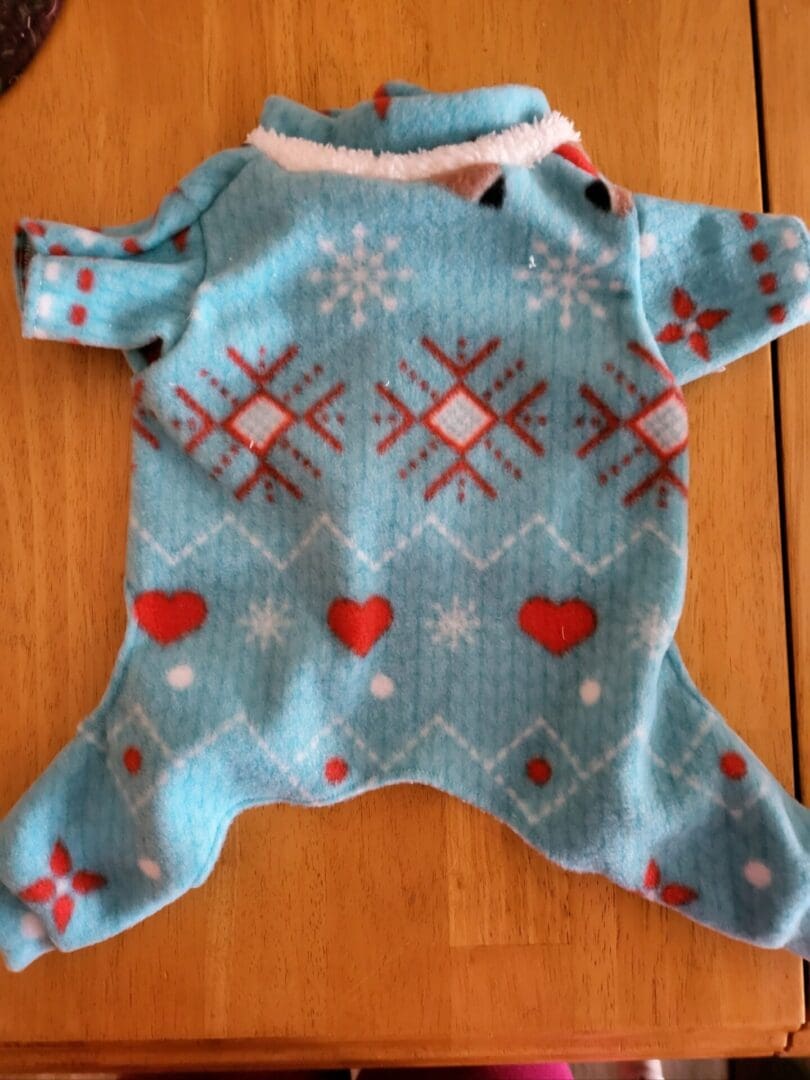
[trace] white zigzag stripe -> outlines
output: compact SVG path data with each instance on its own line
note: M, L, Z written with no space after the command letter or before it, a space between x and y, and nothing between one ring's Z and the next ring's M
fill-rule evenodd
M335 524L330 515L325 513L316 518L298 542L285 557L280 557L265 546L262 539L247 528L230 510L218 523L206 532L200 534L175 553L168 551L133 515L129 527L168 565L175 568L227 527L231 527L270 562L279 572L284 572L300 558L324 531L341 546L352 553L358 561L374 572L378 572L430 530L440 536L480 573L497 563L514 545L536 529L542 529L552 541L572 562L593 579L647 535L653 536L676 557L683 558L685 553L653 520L647 520L636 528L611 551L595 561L590 561L559 533L555 526L541 513L534 514L514 533L508 535L487 555L477 554L469 548L463 539L454 533L434 515L430 514L407 534L402 536L376 559L361 548Z
M77 734L107 755L107 767L126 804L133 816L137 817L140 810L152 800L157 790L166 784L174 773L184 768L227 734L241 727L245 729L265 756L284 776L304 801L315 801L313 796L290 769L285 761L277 755L254 725L240 712L227 719L181 753L175 753L160 736L154 724L139 704L135 704L113 725L108 729L107 736L108 741L130 722L140 725L152 738L160 750L166 761L151 784L134 797L128 790L119 770L112 765L104 742L87 729L80 727Z
M203 546L217 535L228 524L232 515L228 512L218 524L206 532L200 534L182 548L179 552L172 554L157 541L148 530L142 527L133 514L130 518L130 528L159 555L166 564L172 566L178 565L190 556L194 551Z
M322 727L294 757L295 764L300 764L313 753L323 738L338 728L376 768L376 773L364 780L363 789L370 790L385 781L393 768L401 764L436 730L448 737L501 788L529 824L536 825L563 807L574 794L592 778L602 772L636 740L641 744L655 765L702 794L738 820L766 794L767 786L763 781L742 805L733 807L696 776L684 776L684 770L716 723L713 716L709 713L677 761L670 763L658 755L649 744L649 731L640 723L599 756L584 763L570 748L563 737L542 717L538 717L491 757L484 757L455 726L439 715L432 717L401 747L384 760L344 718L336 717ZM184 768L231 731L243 728L272 765L280 771L305 803L318 804L317 800L288 765L272 748L258 729L240 712L226 720L180 754L175 754L161 738L151 720L139 705L135 705L108 731L108 738L115 735L127 722L134 721L151 735L167 760L150 786L133 798L108 755L107 765L126 804L134 817L152 800L157 790L166 784L175 772ZM494 769L514 750L538 731L542 731L571 765L575 777L550 800L534 807ZM91 732L80 727L79 734L104 754L107 747Z
M568 800L583 784L589 778L601 772L640 735L640 725L625 735L618 743L599 758L593 760L583 772L577 760L566 748L566 754L573 763L577 761L575 768L577 776L556 798L535 811L523 800L512 787L504 787L505 791L522 812L529 823L534 825L561 808ZM562 740L558 740L562 749L565 745Z
M684 751L679 761L671 764L655 752L649 744L647 731L642 737L650 758L657 767L667 772L675 779L683 777L685 768L715 725L714 718L709 712ZM741 806L730 806L723 797L713 790L695 775L684 777L684 782L693 789L700 792L734 818L739 819L766 794L766 784L764 780Z

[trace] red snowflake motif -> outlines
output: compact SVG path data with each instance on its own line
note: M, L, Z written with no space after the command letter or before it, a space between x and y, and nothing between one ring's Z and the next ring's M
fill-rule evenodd
M60 934L64 933L71 920L75 905L74 894L84 895L105 887L107 882L103 876L97 873L85 870L73 871L71 856L67 848L61 841L57 840L50 856L49 865L52 877L42 877L24 888L19 894L19 898L26 903L46 904L52 902L51 913L57 930Z
M506 365L487 388L478 391L469 385L469 377L495 354L501 346L500 338L490 339L470 355L466 338L458 339L455 357L446 352L433 340L424 335L420 343L422 348L439 366L438 370L451 377L444 389L433 385L421 371L402 358L398 365L401 383L411 385L427 402L411 409L386 383L377 383L376 392L390 408L386 413L382 408L373 414L374 424L390 430L377 444L377 453L383 455L408 434L421 428L427 433L427 439L398 469L399 478L404 480L428 463L432 455L450 453L453 459L424 488L424 500L429 501L450 484L455 484L459 503L465 502L468 479L489 499L497 498L497 488L469 460L468 455L480 446L513 482L522 479L522 470L498 444L499 424L520 441L537 459L544 456L545 448L540 439L540 430L547 424L547 416L538 412L538 402L549 388L544 380L536 382L516 400L515 384L528 377L527 364L520 358ZM502 402L502 397L511 393L511 402Z
M217 415L204 406L184 387L178 385L174 392L190 415L171 418L171 426L183 434L185 451L192 455L211 437L223 434L229 443L209 472L212 478L224 477L240 454L249 458L252 467L249 475L237 483L232 493L241 501L257 486L263 487L268 502L274 503L281 489L299 501L305 497L302 488L293 476L304 472L317 481L321 478L321 468L292 442L296 426L308 428L334 453L342 453L343 447L332 425L344 426L345 418L337 403L346 390L343 382L336 383L309 404L316 385L326 374L318 362L302 373L288 390L276 390L276 382L299 357L299 348L294 343L271 361L264 347L259 349L258 360L252 364L235 348L227 347L228 360L253 384L246 396L235 394L221 376L204 369L199 370L198 377L216 391L223 405ZM290 465L275 464L283 456L293 459Z
M675 468L677 460L686 450L688 439L688 421L684 398L671 373L660 360L637 342L632 341L627 343L629 351L659 374L666 384L652 400L642 393L632 376L611 360L603 364L603 369L633 402L628 411L619 413L588 384L580 386L580 394L591 413L590 424L593 432L577 451L578 458L585 458L606 442L623 432L634 437L636 445L623 454L620 449L613 464L598 474L599 486L606 486L613 477L617 477L639 457L646 455L653 458L654 464L650 472L622 496L623 505L630 506L649 493L657 489L659 509L667 509L669 488L686 498L689 491ZM585 428L589 419L584 413L575 419L576 427Z
M160 443L157 437L150 428L150 420L154 419L154 413L143 404L144 383L142 379L137 379L134 384L133 393L133 407L132 424L134 432L150 446L154 449L160 449Z
M708 334L727 318L731 311L724 309L705 309L697 312L697 305L689 293L684 289L677 287L673 290L671 301L673 311L679 321L666 324L659 333L656 340L660 343L671 344L681 341L685 338L692 351L704 361L711 360L711 351Z

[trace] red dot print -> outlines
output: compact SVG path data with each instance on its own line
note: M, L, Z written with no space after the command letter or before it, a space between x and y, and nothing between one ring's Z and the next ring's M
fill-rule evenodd
M72 324L79 327L85 323L87 315L87 309L81 305L72 305L69 314L69 319Z
M40 236L40 237L45 235L46 231L45 227L40 223L36 221L30 221L25 228L30 235Z
M391 103L391 98L388 93L385 84L381 84L375 91L373 97L373 102L375 110L381 120L385 120L389 108ZM459 347L464 347L460 340Z
M768 314L769 318L773 323L780 324L784 322L787 316L787 311L784 305L778 304L768 308Z
M759 241L750 246L750 256L755 262L760 263L764 262L769 256L769 250L767 245L763 242Z
M655 860L650 860L645 871L643 882L645 889L657 889L660 883L661 877L660 869Z
M747 764L744 758L739 754L730 750L721 755L719 762L721 771L731 780L738 781L744 778L747 774Z
M48 250L50 255L55 256L65 256L69 254L68 250L62 245L58 244L52 244Z
M348 763L341 757L332 757L326 763L324 769L324 776L329 783L334 785L342 783L348 775L349 771Z
M768 273L763 275L759 279L759 288L762 293L768 295L776 291L778 283L777 276L773 273Z
M123 751L122 760L124 766L129 773L134 775L140 772L142 764L142 755L140 750L134 746L129 746Z
M190 229L190 227L186 227L172 237L172 242L178 252L184 252L186 248Z
M541 757L536 757L529 759L526 763L526 773L529 779L535 784L539 786L543 786L551 779L552 773L552 769L547 760Z
M749 231L753 230L757 224L757 218L753 213L747 212L740 213L740 220L744 228Z
M674 906L682 906L690 903L698 898L698 893L693 889L687 886L676 883L672 883L665 886L661 892L661 898L664 903Z
M92 290L94 283L94 274L92 269L86 267L79 270L77 276L77 286L80 291L87 292Z
M125 251L130 254L138 254L142 252L142 248L138 242L134 237L128 237L122 242L122 246Z

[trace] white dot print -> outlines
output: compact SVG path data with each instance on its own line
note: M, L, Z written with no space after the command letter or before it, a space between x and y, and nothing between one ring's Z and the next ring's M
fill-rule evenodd
M189 664L181 664L171 668L166 674L166 680L171 687L176 690L183 690L188 688L194 681L194 670Z
M92 246L98 238L98 234L88 229L78 228L74 230L74 238L85 247L88 248Z
M148 858L142 858L138 860L138 867L145 876L155 881L161 879L161 870L159 866L155 861Z
M800 242L800 236L793 228L785 228L782 233L782 242L785 249L792 250L798 247Z
M639 240L639 247L640 257L643 259L647 258L654 254L657 249L657 238L654 234L645 232L640 235Z
M44 276L48 282L57 282L61 273L61 267L57 261L49 261L45 267Z
M793 267L793 275L795 280L800 283L806 282L810 276L810 266L805 262L796 262Z
M750 884L756 888L761 889L767 888L771 884L772 878L772 873L768 866L759 860L749 860L745 865L743 872L746 879Z
M20 920L20 932L23 937L29 940L39 940L45 937L45 930L42 922L38 916L32 913L25 913Z
M382 673L378 673L372 678L370 686L371 692L374 697L381 700L385 700L393 695L395 687L393 680L388 676Z
M590 706L596 704L600 699L602 690L601 685L597 679L590 678L584 680L581 685L579 691L582 702L586 705Z
M51 315L53 307L53 296L49 294L43 294L37 299L36 310L37 315L46 318Z

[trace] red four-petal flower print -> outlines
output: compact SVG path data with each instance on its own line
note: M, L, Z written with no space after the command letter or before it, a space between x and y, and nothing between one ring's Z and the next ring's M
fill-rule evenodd
M709 308L699 311L693 298L684 288L676 287L673 291L671 301L672 309L678 320L666 324L655 338L659 343L672 344L686 339L689 346L696 355L708 362L711 358L711 351L708 334L731 314L728 309L713 309Z
M687 905L699 899L698 891L684 884L673 882L662 885L662 874L659 864L652 858L646 867L643 879L643 886L645 890L658 893L659 897L664 904L677 907Z
M72 874L72 860L68 849L61 841L57 840L50 856L49 865L52 877L42 877L26 887L19 894L19 898L25 902L43 904L53 902L51 911L56 929L60 934L64 933L71 919L75 905L74 894L84 895L102 888L107 884L106 879L100 874L86 870L79 870Z

